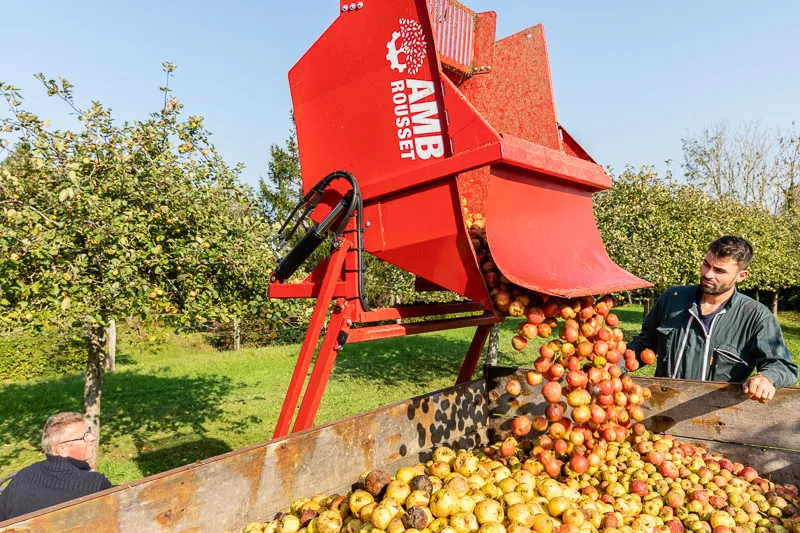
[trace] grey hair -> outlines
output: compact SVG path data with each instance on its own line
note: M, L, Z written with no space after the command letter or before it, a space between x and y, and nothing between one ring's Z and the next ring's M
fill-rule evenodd
M55 448L59 442L63 430L70 425L79 422L84 422L84 418L82 414L75 412L62 412L49 417L45 424L41 440L41 445L43 450L46 454L55 455Z

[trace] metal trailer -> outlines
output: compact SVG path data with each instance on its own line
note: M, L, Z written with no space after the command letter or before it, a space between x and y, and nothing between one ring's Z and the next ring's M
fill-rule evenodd
M260 444L214 457L37 512L0 525L0 533L87 533L210 532L234 531L255 520L267 521L297 498L321 493L345 495L362 473L380 468L393 474L398 468L426 460L436 446L475 447L509 435L511 418L521 413L543 414L544 403L539 386L529 387L524 380L526 370L506 367L485 367L484 378L455 386ZM744 399L737 385L651 378L635 378L637 383L652 388L653 396L645 407L647 426L655 431L664 431L756 468L761 476L779 482L800 482L800 454L796 436L800 430L800 388L781 389L768 405ZM523 393L513 398L505 392L505 384L512 376L523 382Z

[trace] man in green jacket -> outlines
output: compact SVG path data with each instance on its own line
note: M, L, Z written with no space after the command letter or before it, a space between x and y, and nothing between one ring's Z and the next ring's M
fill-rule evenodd
M644 321L641 332L627 345L639 355L647 347L656 353L656 377L733 382L741 383L744 394L749 398L764 402L771 400L778 388L794 385L798 378L798 367L793 361L783 338L779 323L766 307L736 290L736 284L746 279L753 256L753 248L743 237L724 236L711 243L701 267L701 284L697 286L681 286L670 288L662 294Z

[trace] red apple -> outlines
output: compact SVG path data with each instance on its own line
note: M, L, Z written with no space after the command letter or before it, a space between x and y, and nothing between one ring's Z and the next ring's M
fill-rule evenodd
M512 396L516 396L520 394L522 390L521 384L517 379L512 379L507 382L506 387L506 392Z
M531 421L526 415L521 415L516 417L512 423L512 431L516 437L521 437L527 435L531 430L532 426Z
M645 349L641 352L640 357L644 364L649 365L655 363L656 359L656 355L651 349Z
M512 342L512 346L516 351L521 351L527 347L528 341L525 337L517 335L517 336L513 337Z
M526 375L526 380L530 386L535 386L541 383L543 379L541 374L537 372L533 371L529 371Z

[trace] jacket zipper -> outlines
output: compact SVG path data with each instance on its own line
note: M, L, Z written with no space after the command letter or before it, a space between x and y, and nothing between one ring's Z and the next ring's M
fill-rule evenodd
M674 371L671 376L674 379L676 379L684 353L688 338L690 334L690 327L687 327L681 346L678 353L678 357L677 357ZM670 374L668 367L668 375ZM668 365L669 367L669 360Z
M708 370L710 365L708 359L709 355L709 351L711 344L710 340L714 325L717 319L727 311L724 309L713 317L706 339L704 361L702 376L702 380L705 381Z
M705 325L693 311L693 309L689 310L691 316L697 320L701 326L705 335L704 352L703 363L702 367L701 380L705 381L709 365L708 356L709 358L710 339L713 329L713 327L718 317L725 313L728 309L723 309L713 317L709 329L706 331Z

